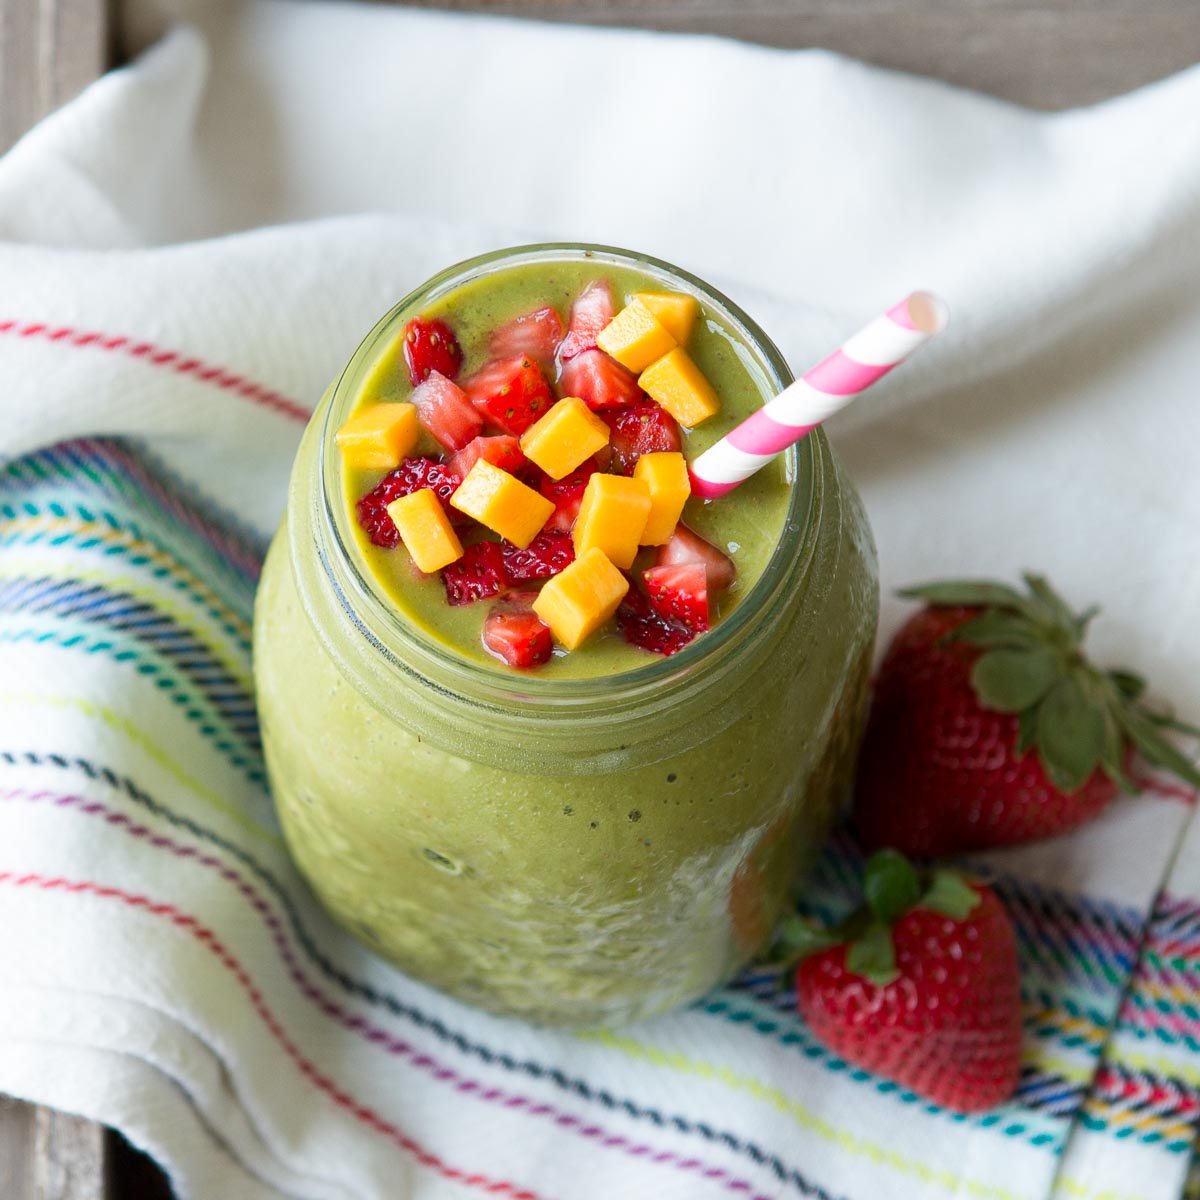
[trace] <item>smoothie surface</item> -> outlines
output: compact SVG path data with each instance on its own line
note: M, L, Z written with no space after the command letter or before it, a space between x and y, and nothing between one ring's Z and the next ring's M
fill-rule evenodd
M490 334L513 318L550 305L566 321L572 302L596 279L609 281L618 311L635 292L686 292L697 296L701 308L686 349L720 397L721 411L693 429L682 429L683 453L689 462L771 397L774 386L761 360L723 316L681 280L643 272L600 259L527 262L497 269L464 283L419 310L401 313L381 353L365 370L344 420L378 403L406 401L413 390L402 352L405 323L414 316L442 319L452 329L463 352L459 383L488 363ZM518 679L523 675L490 656L480 638L488 600L451 607L438 574L421 575L403 545L391 550L373 545L355 517L356 503L389 472L348 468L339 458L340 488L354 537L351 550L360 571L398 612L444 650ZM711 623L715 627L743 602L766 567L784 527L791 495L790 455L783 455L726 497L711 503L689 498L681 520L732 558L739 572L733 584L711 600ZM651 665L659 656L626 642L612 621L572 653L556 648L551 660L529 673L541 678L579 678L605 676ZM635 579L656 560L654 548L642 548L630 573ZM413 454L444 455L442 447L425 431ZM478 539L485 531L462 532L464 545Z

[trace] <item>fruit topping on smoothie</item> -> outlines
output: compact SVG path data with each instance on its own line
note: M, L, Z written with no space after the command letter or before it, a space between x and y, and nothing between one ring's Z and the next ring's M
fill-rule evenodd
M416 446L420 433L416 409L411 403L378 404L360 413L349 421L337 432L336 440L346 465L366 469L381 468L390 470L399 466L401 462Z
M434 371L452 380L457 376L463 360L463 354L457 340L448 325L440 320L417 320L409 321L404 334L404 355L411 381L414 386L425 381Z
M528 669L548 662L552 654L553 640L550 628L533 611L533 605L538 596L537 592L509 592L493 605L485 619L482 638L485 648L513 668Z
M553 402L550 386L537 362L527 354L492 361L463 383L466 397L484 420L507 433L519 436L529 428Z
M505 564L500 544L488 539L464 547L461 557L442 568L441 573L448 605L459 606L494 596L505 588L507 582Z
M358 501L357 508L360 523L374 545L387 549L395 548L400 542L399 531L388 513L388 507L393 501L422 489L429 489L442 501L447 501L460 485L463 479L448 465L427 457L407 458Z
M419 422L447 451L459 450L481 434L484 420L470 404L464 391L444 375L434 369L412 392L410 399L417 412Z
M497 329L491 336L488 344L492 358L510 358L516 356L526 356L534 358L545 364L551 364L563 338L564 332L560 316L553 307L546 306L518 317Z
M418 318L406 324L402 344L412 388L404 402L380 402L369 394L335 436L347 471L367 474L357 505L358 520L373 546L390 551L402 546L417 571L414 581L437 572L449 608L478 605L482 645L489 654L516 669L531 669L566 651L574 651L607 626L632 646L660 655L674 654L720 619L720 600L737 576L731 557L682 523L690 492L686 431L720 411L720 400L686 348L700 310L694 296L637 291L619 308L608 280L594 280L576 296L565 328L557 308L544 304L461 341L447 320ZM454 381L465 363L470 375Z
M603 416L610 428L611 469L618 474L632 474L640 455L658 452L681 451L682 445L679 427L674 418L654 401L644 401Z
M574 302L570 312L567 335L558 350L558 358L565 363L580 354L595 348L597 344L597 336L613 319L615 312L611 286L606 280L596 280L589 285Z

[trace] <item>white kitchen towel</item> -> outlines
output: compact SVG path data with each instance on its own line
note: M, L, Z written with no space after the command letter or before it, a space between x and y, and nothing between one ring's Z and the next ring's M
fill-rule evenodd
M47 120L0 163L0 635L0 1088L111 1121L166 1162L181 1197L697 1197L947 1197L1154 1200L1181 1192L1200 1106L1200 856L1181 845L1194 797L1158 780L1077 835L986 860L1020 931L1028 1040L1017 1099L985 1119L957 1119L824 1053L781 995L750 974L685 1012L603 1036L548 1034L471 1012L388 969L329 925L289 866L270 812L253 720L247 637L254 582L305 414L380 312L438 268L474 252L536 238L604 241L662 256L711 279L750 309L800 369L915 285L942 291L955 313L951 331L831 427L867 502L882 551L885 635L902 614L893 587L930 576L1046 570L1075 603L1103 602L1092 639L1099 657L1139 664L1187 716L1200 713L1194 621L1200 593L1195 346L1200 335L1200 70L1087 110L1046 116L816 52L774 52L711 39L575 29L345 5L258 3L137 11L129 33L147 52ZM810 908L837 910L858 856L839 836L809 890Z

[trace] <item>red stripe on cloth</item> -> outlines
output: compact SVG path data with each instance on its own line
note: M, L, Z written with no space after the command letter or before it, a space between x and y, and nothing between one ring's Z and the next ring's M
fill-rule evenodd
M80 331L68 326L50 327L42 323L22 323L15 319L0 320L0 333L28 339L35 338L74 348L89 348L123 354L145 364L160 367L186 377L191 377L237 395L255 404L294 420L306 422L311 414L307 408L286 396L235 372L170 349L159 347L149 342L131 343L129 336L105 334L93 331Z
M1195 805L1198 797L1197 791L1175 781L1134 772L1131 781L1138 790L1165 799L1175 800L1189 806Z
M213 932L194 917L165 902L155 903L149 897L93 882L6 871L0 873L0 884L13 887L91 895L103 899L112 900L161 918L187 933L208 950L235 979L272 1035L303 1076L345 1111L413 1156L420 1164L453 1181L513 1200L544 1200L541 1196L508 1181L454 1167L426 1149L400 1128L344 1092L316 1068L290 1040L244 968Z

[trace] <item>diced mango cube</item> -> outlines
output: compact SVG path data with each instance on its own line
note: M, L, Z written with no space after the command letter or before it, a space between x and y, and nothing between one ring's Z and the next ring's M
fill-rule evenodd
M607 558L619 568L627 569L633 564L651 508L650 486L643 480L597 472L589 478L572 532L576 555L581 556L594 547L602 550Z
M450 504L522 549L527 547L554 511L554 503L507 472L480 458L450 498Z
M415 564L422 572L433 573L462 556L463 548L438 497L431 489L424 488L397 499L387 506L387 510Z
M692 359L682 347L677 347L664 355L645 370L639 378L639 385L673 417L682 425L691 429L719 411L721 402L715 391Z
M635 293L631 298L631 302L639 302L646 307L681 346L686 345L698 314L699 306L695 296L678 293L645 293Z
M560 573L546 582L533 604L533 611L551 630L557 641L570 650L574 650L613 616L630 586L626 578L599 548L593 547L578 557Z
M610 428L603 419L591 411L583 400L575 397L567 397L557 402L521 436L520 445L525 455L554 480L563 478L609 442Z
M676 340L645 305L635 301L620 311L596 337L598 347L636 374L665 354L676 345Z
M415 448L420 432L415 407L408 403L385 403L371 406L345 422L334 436L347 466L365 469L393 469Z
M651 501L650 513L641 536L641 545L661 545L669 541L675 530L690 492L690 482L685 458L680 452L654 452L640 455L635 466L633 478L644 481L648 485Z

